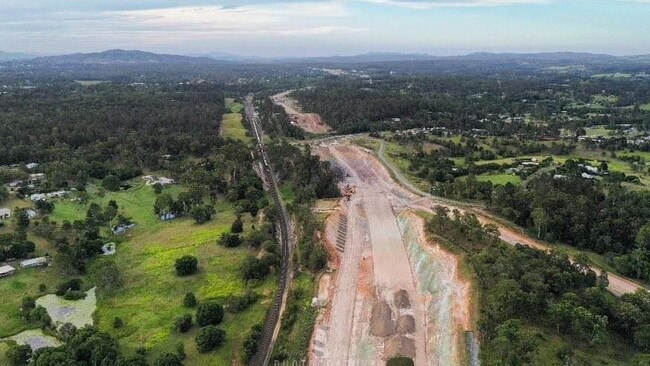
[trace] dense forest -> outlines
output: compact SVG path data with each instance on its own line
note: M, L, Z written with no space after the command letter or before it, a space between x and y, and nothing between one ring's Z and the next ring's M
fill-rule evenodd
M499 241L492 227L482 226L473 214L450 213L445 207L437 207L435 215L428 221L428 228L432 233L465 252L481 290L479 328L483 337L481 357L485 365L591 365L595 357L613 357L616 361L643 364L648 361L650 319L649 294L644 291L617 298L605 291L608 282L606 274L598 276L579 259L573 264L566 255L555 253L546 253L524 246L513 247ZM610 339L621 338L626 345L622 348ZM621 359L621 354L627 352L624 347L631 347L635 351ZM554 340L558 335L562 341Z
M164 154L183 154L206 155L211 151L213 136L218 127L218 121L216 117L224 113L222 90L213 84L169 85L125 85L114 83L106 83L90 86L82 86L74 83L55 87L40 87L33 89L20 89L0 95L0 164L4 165L24 162L59 162L64 160L77 171L90 172L111 166L130 165L155 168L159 165L160 156ZM91 164L106 164L91 168Z
M646 80L628 80L592 79L550 74L537 74L525 78L517 77L503 79L495 76L481 78L470 76L380 76L370 79L354 79L350 78L326 79L313 88L297 90L292 93L306 111L319 113L326 122L341 132L348 133L367 131L396 130L420 127L444 127L448 129L467 131L474 129L483 129L494 136L509 136L515 134L526 136L558 136L561 129L575 125L577 120L584 119L583 124L633 124L648 127L650 117L638 108L640 104L650 102L650 83ZM592 102L592 94L605 93L616 97L611 105L604 105L602 110L606 115L590 115L589 108L575 109L576 104ZM536 125L523 121L524 114L544 123ZM571 111L572 119L566 116L567 109Z

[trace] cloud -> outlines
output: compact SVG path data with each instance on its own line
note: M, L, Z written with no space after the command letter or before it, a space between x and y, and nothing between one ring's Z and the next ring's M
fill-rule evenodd
M368 3L402 7L418 10L423 10L438 7L474 7L499 6L547 3L552 0L359 0Z
M176 49L187 47L194 49L208 49L235 42L270 45L297 42L318 44L319 40L336 38L363 32L367 29L349 24L349 19L352 15L344 1L316 1L312 2L251 3L234 6L220 5L177 6L156 8L117 10L67 10L63 7L48 11L46 16L43 12L22 12L15 5L12 15L0 9L0 49L29 49L44 52L64 52L98 50L109 48Z

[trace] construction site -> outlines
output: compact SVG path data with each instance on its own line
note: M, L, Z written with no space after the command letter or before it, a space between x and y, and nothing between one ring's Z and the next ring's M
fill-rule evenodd
M322 134L331 131L331 127L324 122L318 114L312 113L303 113L297 102L288 95L293 91L289 90L272 96L271 98L274 103L284 108L291 121L291 123L309 133L318 134Z
M325 306L318 320L311 343L310 365L380 365L395 357L409 357L417 365L449 365L463 363L468 357L465 333L474 330L471 302L471 283L460 276L456 259L434 243L428 241L424 231L423 219L414 212L410 204L419 198L396 184L382 165L370 152L344 141L333 140L313 146L313 151L345 173L345 178L341 184L343 197L339 203L339 210L330 215L326 223L325 238L331 249L333 274L324 276L318 296L328 296L320 302Z
M340 186L343 196L326 221L324 237L330 248L332 272L324 276L319 289L319 304L324 308L319 316L310 345L310 364L331 366L354 365L380 365L397 356L411 358L415 365L479 365L479 336L476 332L477 315L470 280L460 274L458 259L427 236L420 212L433 213L436 206L475 214L483 225L490 224L497 228L500 240L511 245L521 244L545 251L552 250L549 246L528 236L519 229L501 221L481 208L428 195L414 187L384 158L382 149L377 153L356 145L351 141L354 137L323 139L312 144L312 151L344 174ZM610 272L607 290L617 296L632 293L643 287L628 279ZM591 267L598 275L600 268Z

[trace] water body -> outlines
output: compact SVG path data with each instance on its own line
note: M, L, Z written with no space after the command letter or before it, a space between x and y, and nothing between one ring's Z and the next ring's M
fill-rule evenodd
M12 340L21 345L28 344L34 351L40 348L51 347L55 347L61 345L61 342L56 338L52 336L47 335L40 329L30 329L32 330L27 330L10 337L4 338L1 340Z

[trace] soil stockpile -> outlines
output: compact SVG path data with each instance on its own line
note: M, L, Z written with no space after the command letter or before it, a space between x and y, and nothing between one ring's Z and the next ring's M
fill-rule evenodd
M415 321L412 315L404 315L399 318L398 319L396 323L396 329L395 333L398 334L411 334L415 332Z
M385 337L389 336L393 334L395 330L395 324L392 318L392 311L389 305L384 301L379 301L373 305L371 319L370 329L370 333L375 336L381 337Z

